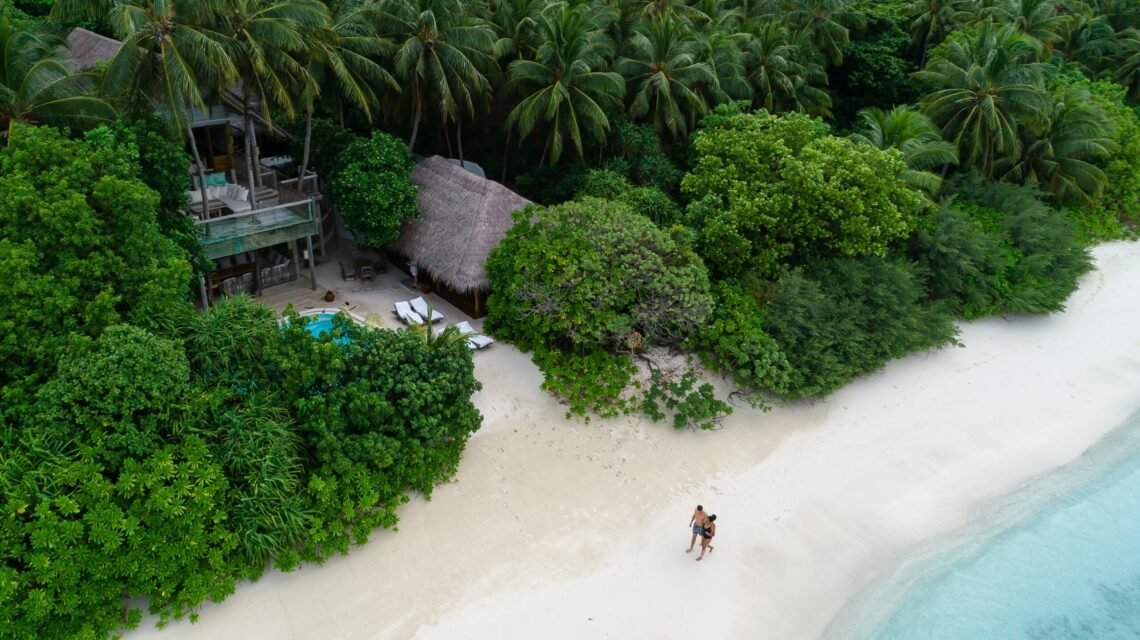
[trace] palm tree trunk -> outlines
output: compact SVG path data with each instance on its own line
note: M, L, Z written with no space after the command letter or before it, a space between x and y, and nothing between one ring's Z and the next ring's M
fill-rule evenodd
M303 154L299 172L299 187L304 191L304 186L310 154L312 130L313 112L311 108L306 112L306 124L303 148Z
M243 116L245 128L244 145L247 174L247 181L249 188L249 199L252 209L257 210L256 193L257 189L254 180L252 157L252 119L249 112L249 96L248 91L243 91Z
M505 180L507 172L507 168L509 153L509 142L512 129L508 128L506 140L504 144L504 148L501 177L500 183L505 184Z
M258 187L263 186L260 169L260 158L259 141L257 136L256 127L251 114L250 119L250 131L252 138L253 151L252 158L253 165L255 169L254 183Z
M462 143L462 121L460 118L457 122L457 146L459 155L460 165L461 167L465 167L463 150Z
M447 151L448 158L454 157L450 138L449 129L446 123L446 115L442 121L442 129Z
M417 83L414 88L415 94L415 111L413 127L408 146L410 152L414 150L416 140L422 115L422 96Z
M186 130L196 165L198 169L199 186L202 198L202 216L204 220L209 220L209 208L205 175L205 168L204 161L200 155L192 129L189 123L186 124Z

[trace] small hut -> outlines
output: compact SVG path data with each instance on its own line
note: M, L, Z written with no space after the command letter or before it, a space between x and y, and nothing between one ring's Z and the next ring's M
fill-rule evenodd
M484 304L489 283L484 266L490 251L499 244L513 224L512 213L532 203L498 183L478 176L440 156L433 156L418 163L412 173L411 179L419 188L418 200L421 214L420 218L405 220L400 235L393 248L405 256L429 277L439 295L474 317L486 315Z

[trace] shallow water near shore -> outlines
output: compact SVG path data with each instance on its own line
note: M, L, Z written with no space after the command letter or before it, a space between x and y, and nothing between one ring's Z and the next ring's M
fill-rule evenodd
M1136 414L1075 463L1022 489L997 508L982 525L905 566L838 617L828 636L885 640L945 640L967 638L975 640L1119 640L1140 638L1140 414Z

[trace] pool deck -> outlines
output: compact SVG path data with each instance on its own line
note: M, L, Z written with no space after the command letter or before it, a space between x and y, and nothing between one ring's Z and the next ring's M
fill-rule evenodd
M316 267L317 290L311 290L308 266L302 269L300 277L295 281L267 288L258 300L281 314L291 303L297 312L316 309L345 309L366 319L373 313L378 315L384 327L398 329L405 327L393 313L394 303L401 301L407 301L422 295L433 308L444 315L437 328L467 320L479 332L482 328L482 319L473 319L437 295L420 293L413 288L407 275L392 265L387 273L377 273L372 281L345 281L341 279L338 260L351 260L349 251L338 249L330 252L329 259ZM335 299L331 302L324 300L328 291L335 293Z

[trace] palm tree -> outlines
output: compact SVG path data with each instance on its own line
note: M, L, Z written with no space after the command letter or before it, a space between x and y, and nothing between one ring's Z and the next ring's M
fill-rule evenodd
M887 112L877 108L866 108L859 111L856 130L848 137L857 142L869 144L881 150L894 149L901 151L907 166L902 178L913 188L924 191L936 197L942 185L942 177L934 169L958 163L957 149L944 139L938 129L927 116L903 104Z
M64 125L83 126L113 119L116 112L109 103L91 95L91 78L88 74L71 72L66 63L62 40L41 31L19 30L12 26L6 16L0 11L0 129L8 136L15 123L45 122Z
M509 113L506 123L507 130L517 127L520 139L527 138L541 121L546 127L547 137L541 162L557 163L568 140L580 158L583 152L583 139L604 140L609 124L605 109L619 104L625 90L621 76L613 72L604 71L606 57L611 51L608 38L589 18L582 6L572 6L560 3L549 7L540 20L544 41L537 51L535 60L517 60L508 67L507 91L520 89L531 92Z
M1140 100L1140 28L1131 28L1119 34L1119 52L1113 57L1116 69L1114 76L1116 82L1128 89L1130 97L1134 100Z
M370 21L370 11L350 2L337 5L327 25L319 25L304 35L307 46L305 63L312 83L302 82L299 93L299 99L305 111L306 119L302 158L299 168L299 178L303 186L309 163L311 144L313 115L321 87L331 84L334 91L325 93L325 97L339 103L352 105L361 111L370 123L373 118L373 110L381 103L377 88L384 87L398 93L399 85L387 71L374 60L378 57L389 52L392 46L377 35Z
M635 32L627 44L627 55L616 62L615 69L628 79L631 98L629 112L634 118L647 117L659 133L667 131L674 138L684 138L698 119L708 111L708 104L702 92L717 90L717 78L709 64L700 59L699 41L669 13L652 16L642 30Z
M1096 73L1103 67L1106 57L1112 53L1116 46L1115 33L1103 16L1087 13L1071 14L1069 19L1061 26L1057 33L1056 51L1055 56L1059 55L1062 64L1072 63L1078 65L1083 73L1089 77L1095 77Z
M746 64L750 71L748 76L753 92L753 103L773 113L788 111L797 111L820 115L828 115L831 104L830 96L819 86L827 83L827 77L821 65L816 61L809 45L802 39L794 40L786 25L776 20L750 25L751 40Z
M978 13L978 0L915 0L904 7L905 15L912 18L910 29L913 43L920 53L919 67L925 67L927 53L934 46L942 42L949 33L976 17Z
M1058 6L1061 0L1006 0L993 7L989 14L1000 24L1012 25L1020 32L1037 40L1049 48L1058 40L1057 34L1069 17L1058 12Z
M1099 196L1106 179L1104 173L1095 163L1113 152L1117 148L1111 122L1101 108L1092 103L1087 91L1071 90L1056 97L1051 110L1047 128L1039 134L1027 129L1021 155L1001 166L1003 179L1024 183L1029 182L1039 184L1061 202L1069 200L1087 203Z
M448 120L459 124L463 116L474 116L477 107L484 105L492 89L485 73L496 66L492 54L495 40L493 29L468 13L469 7L460 0L382 0L378 7L378 26L380 35L392 41L396 48L391 61L393 74L406 90L404 94L410 100L414 118L408 149L414 149L419 127L426 108L432 110L446 128Z
M849 32L844 23L859 24L859 17L850 7L852 0L799 0L788 4L784 16L788 23L799 30L806 31L813 48L825 56L836 67L842 63L842 49L849 41Z
M546 5L545 0L494 0L491 4L491 20L496 30L497 38L493 46L494 55L500 58L523 59L533 58L534 53L541 44L540 22L542 11Z
M257 208L257 187L261 186L258 150L254 143L254 98L258 99L261 115L272 128L272 108L279 108L290 118L295 115L298 87L302 96L316 82L302 61L309 53L310 42L304 37L327 25L329 20L327 7L316 0L227 0L220 24L225 34L225 47L237 71L243 107L245 157L250 189L249 198L252 207Z
M173 131L179 135L186 134L197 166L205 217L209 214L205 180L205 165L191 130L188 112L190 108L206 109L206 101L236 79L237 72L222 42L223 36L214 30L222 4L221 0L116 0L108 16L116 36L124 43L109 64L104 76L104 94L118 93L129 87L138 91L145 101L167 117Z
M1001 160L1017 156L1021 150L1021 127L1039 127L1046 122L1048 105L1043 90L1043 79L1048 67L1037 61L1040 54L1040 43L1009 26L999 28L988 20L969 35L953 39L942 54L930 61L925 69L914 74L917 79L935 89L923 99L924 111L958 147L961 158L968 164L977 166L986 177L992 177L996 164Z
M720 0L699 0L693 5L707 18L693 24L693 31L700 49L699 58L711 67L716 78L715 90L711 92L715 102L746 99L750 98L752 92L748 82L744 62L749 36L743 29L744 15L740 8L724 8Z

